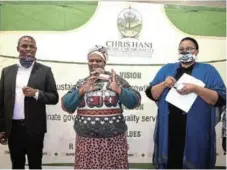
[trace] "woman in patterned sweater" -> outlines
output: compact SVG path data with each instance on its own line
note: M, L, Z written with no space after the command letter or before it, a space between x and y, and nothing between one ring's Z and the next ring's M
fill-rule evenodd
M138 91L134 90L128 83L128 82L121 77L117 75L114 71L110 72L104 70L108 56L106 48L102 46L95 46L95 48L91 49L88 54L88 64L90 72L89 76L77 82L77 84L66 94L62 98L62 108L69 113L74 113L77 109L77 116L74 123L74 127L76 134L76 146L75 169L128 169L128 148L126 132L127 128L122 112L122 105L130 109L132 109L140 105L141 96Z

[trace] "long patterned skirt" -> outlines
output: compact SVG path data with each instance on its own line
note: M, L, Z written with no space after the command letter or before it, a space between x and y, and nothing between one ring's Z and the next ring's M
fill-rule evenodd
M128 149L127 138L125 134L124 134L111 138L88 138L82 137L77 135L76 138L75 165L75 169L128 169Z

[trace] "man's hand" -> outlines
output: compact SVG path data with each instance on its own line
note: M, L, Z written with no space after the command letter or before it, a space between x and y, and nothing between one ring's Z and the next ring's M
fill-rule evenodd
M24 87L23 89L22 87L23 94L27 97L34 97L36 92L37 92L37 89L34 89L30 87Z
M7 144L7 139L4 132L0 132L0 144L5 145Z

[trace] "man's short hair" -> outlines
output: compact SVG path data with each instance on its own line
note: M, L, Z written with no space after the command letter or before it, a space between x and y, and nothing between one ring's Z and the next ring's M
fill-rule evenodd
M34 41L35 43L36 45L36 43L35 39L31 36L27 35L23 35L25 36L20 37L18 41L18 47L19 47L21 40L25 38L28 38Z

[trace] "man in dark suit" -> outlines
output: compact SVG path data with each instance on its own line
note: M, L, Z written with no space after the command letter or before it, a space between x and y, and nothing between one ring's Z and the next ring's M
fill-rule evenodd
M51 68L36 62L35 55L37 50L36 43L33 37L29 36L24 36L19 39L17 50L19 53L19 63L7 67L2 70L0 85L0 143L4 144L8 143L13 169L25 169L25 155L27 155L29 168L32 169L41 169L44 136L47 130L46 117L46 111L45 104L57 104L59 99L55 81Z

